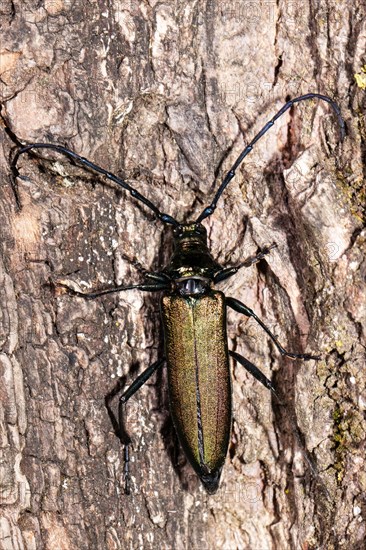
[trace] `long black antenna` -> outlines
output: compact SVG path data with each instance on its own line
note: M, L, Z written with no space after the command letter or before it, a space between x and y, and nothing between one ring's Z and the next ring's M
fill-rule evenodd
M274 125L275 121L296 103L305 100L316 98L323 100L330 104L336 114L340 128L341 142L345 136L345 124L338 106L335 102L328 97L317 93L308 93L308 94L298 97L287 102L270 121L268 121L265 125L245 148L242 152L226 175L214 197L213 201L209 206L205 208L195 222L199 224L203 220L211 215L215 210L219 199L226 188L234 176L236 170L243 160L252 150L255 143Z
M21 177L17 168L17 163L20 156L21 155L33 149L49 149L65 155L77 161L85 167L103 175L110 180L129 192L135 198L151 209L159 220L166 224L170 224L176 227L180 225L174 218L167 214L163 213L148 199L127 183L125 181L72 151L62 146L53 144L41 143L34 143L23 147L17 151L12 161L11 166L12 175L11 178L11 183L18 207L21 208L16 181L16 177Z

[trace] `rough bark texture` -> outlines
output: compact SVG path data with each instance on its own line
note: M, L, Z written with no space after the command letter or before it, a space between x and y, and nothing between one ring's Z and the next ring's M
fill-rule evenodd
M1 433L0 439L1 549L56 549L263 549L365 548L365 404L365 235L362 203L365 199L365 88L366 15L364 1L246 2L59 0L2 0L2 63L1 68L3 132L1 202ZM8 179L8 158L17 140L61 143L108 169L125 177L164 211L183 221L194 219L209 202L217 185L250 138L274 115L287 98L313 91L328 94L339 102L347 124L347 137L341 146L336 121L328 105L313 101L300 104L280 119L250 155L223 196L215 214L205 222L214 256L223 264L236 262L275 240L278 246L265 262L237 274L220 288L253 308L290 349L322 354L322 361L305 363L282 359L260 327L236 313L229 313L229 346L257 364L276 385L285 406L279 406L265 389L239 366L233 366L234 419L232 441L218 494L208 497L179 450L169 418L165 371L155 376L128 404L128 425L133 438L133 495L124 496L122 451L103 401L122 375L127 383L163 353L157 296L131 291L90 302L56 291L49 281L65 277L86 289L140 280L133 258L149 270L161 268L171 253L171 234L142 205L59 156L41 153L20 158L21 173L30 179L18 181L23 210L17 212Z

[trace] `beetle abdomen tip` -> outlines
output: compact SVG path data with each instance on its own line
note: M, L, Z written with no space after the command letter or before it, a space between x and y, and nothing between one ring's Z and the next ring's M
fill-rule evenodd
M218 470L216 470L208 474L206 474L200 475L200 478L204 486L206 491L210 494L214 494L217 491L219 484L221 473L221 468Z

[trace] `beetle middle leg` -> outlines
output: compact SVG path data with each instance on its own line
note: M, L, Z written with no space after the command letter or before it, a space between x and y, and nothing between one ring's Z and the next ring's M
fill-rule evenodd
M112 422L116 434L120 440L124 447L124 470L125 494L130 494L130 481L129 464L130 460L129 455L129 447L131 444L131 439L125 427L123 410L126 403L147 381L152 375L157 370L162 366L165 361L165 356L151 365L136 378L129 388L123 392L119 399L118 414L118 421L109 403L120 389L118 388L107 396L105 400L105 404Z
M249 308L244 304L238 300L234 298L226 298L226 305L230 307L234 310L256 320L258 323L265 331L270 337L276 346L280 350L281 355L296 359L311 360L319 360L321 356L315 356L308 354L298 354L289 352L280 344L278 340L270 330L256 314Z
M109 294L134 289L151 292L168 290L170 286L170 278L164 274L158 273L146 273L146 279L151 279L151 282L147 280L143 282L135 284L125 285L87 292L78 291L72 288L68 285L62 282L62 280L56 282L57 286L65 288L70 294L88 299L94 299L94 298Z
M130 494L130 478L129 467L130 457L129 448L131 444L131 439L125 428L123 408L127 402L145 383L152 375L165 361L165 357L151 365L137 377L130 387L125 390L119 399L118 414L118 420L116 417L110 405L111 401L121 388L119 387L105 398L105 404L115 432L124 447L123 455L124 457L124 470L125 494ZM84 293L73 289L63 283L59 282L58 285L67 289L71 294L88 299L91 299L108 294L132 289L136 289L146 291L160 291L169 289L170 279L167 275L161 273L145 273L145 282L128 285L123 285L111 288Z

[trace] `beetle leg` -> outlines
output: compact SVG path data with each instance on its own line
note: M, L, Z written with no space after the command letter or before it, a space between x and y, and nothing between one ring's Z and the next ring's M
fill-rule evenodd
M159 278L151 276L150 279L156 279L157 282L153 283L149 283L145 282L135 284L127 285L123 285L111 288L95 291L85 293L74 289L65 284L61 283L61 282L56 285L67 289L70 294L88 299L93 299L97 297L112 293L117 292L134 289L151 292L168 290L170 286L167 281L164 281L163 278L157 279Z
M259 368L242 356L235 352L229 350L229 354L269 390L273 393L276 399L277 403L283 407L287 406L280 398L271 381L261 372ZM330 496L327 488L321 479L318 471L302 441L296 419L294 416L286 412L287 417L290 422L297 441L304 457L314 477L320 482L328 497Z
M237 273L240 268L245 267L249 267L263 259L271 250L277 246L276 243L272 243L272 244L261 249L256 255L250 256L240 263L234 266L223 268L217 273L215 274L214 281L215 284L228 278Z
M259 368L255 366L255 365L245 358L237 353L229 350L229 354L249 372L260 382L267 388L271 390L280 403L279 397L271 381L261 372Z
M254 318L270 337L282 355L293 358L297 359L310 360L319 360L321 356L314 356L307 354L297 354L290 352L286 351L281 345L278 340L270 330L253 311L244 304L238 300L234 298L226 298L226 305L230 307L236 311L250 317Z
M172 280L169 275L163 272L148 272L144 274L147 279L151 279L153 280L158 281L162 284L169 284Z
M171 282L171 279L169 275L161 271L157 272L151 272L146 269L135 257L131 258L126 254L122 252L121 257L126 260L136 268L140 273L144 279L150 279L158 282L163 283Z
M109 403L120 389L119 387L108 395L105 400L106 407L116 434L124 446L124 469L125 491L126 494L130 494L130 483L129 464L130 460L129 451L129 447L131 444L131 439L125 428L123 409L124 406L127 402L145 383L152 375L165 361L165 356L151 365L136 378L129 388L123 392L119 399L118 414L118 421Z

